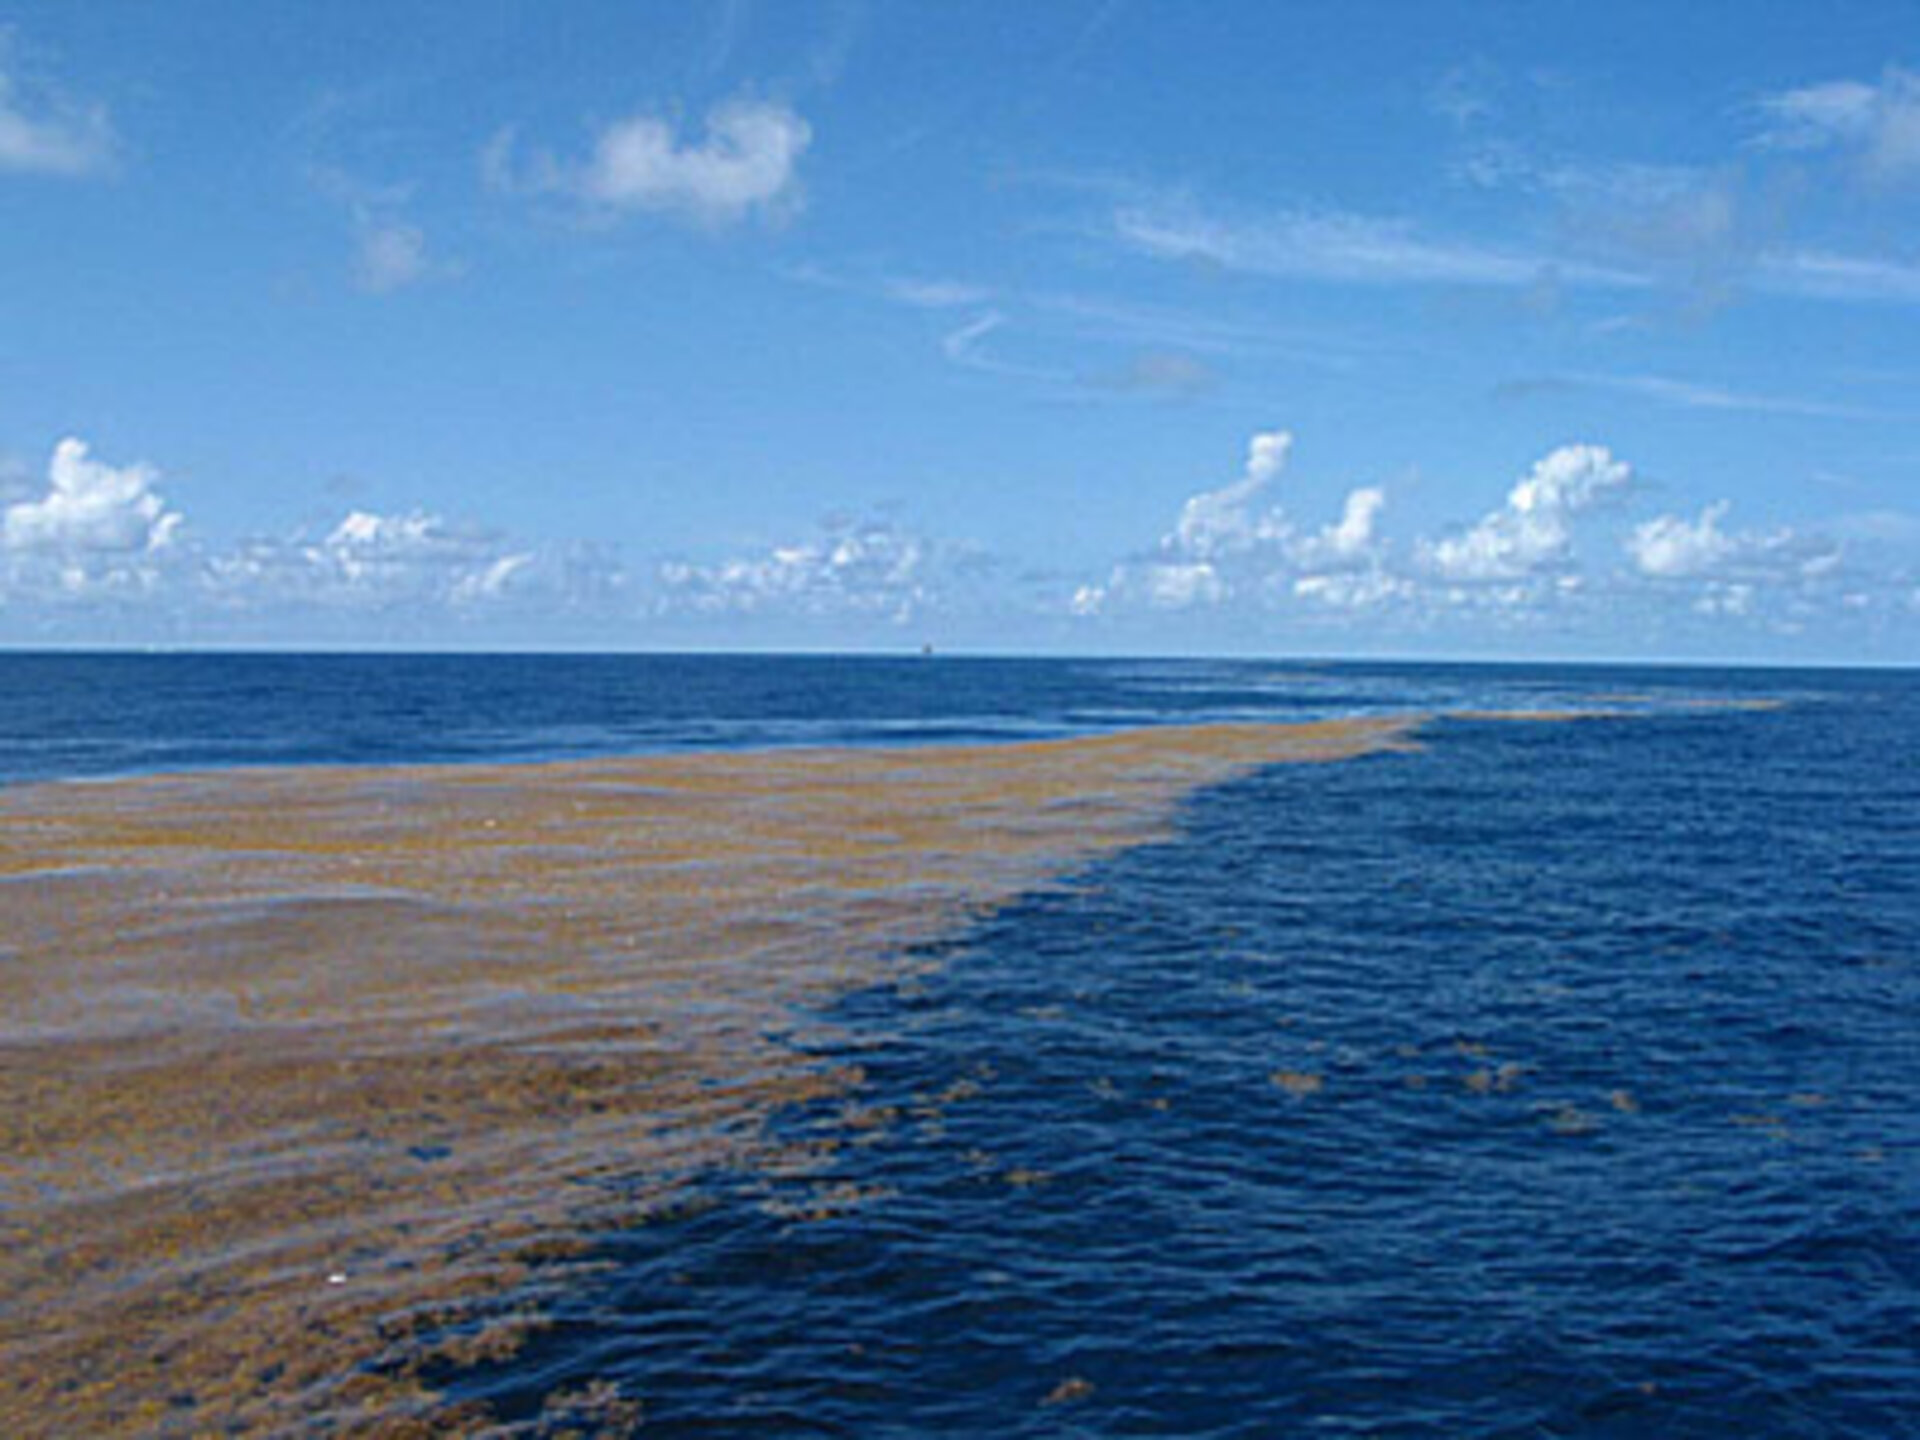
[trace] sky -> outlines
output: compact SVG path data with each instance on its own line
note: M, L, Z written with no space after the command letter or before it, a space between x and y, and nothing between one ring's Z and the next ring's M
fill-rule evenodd
M0 0L0 644L558 649L812 649L1909 663L1920 660L1920 9L1909 3L1483 4L1141 0L297 5Z

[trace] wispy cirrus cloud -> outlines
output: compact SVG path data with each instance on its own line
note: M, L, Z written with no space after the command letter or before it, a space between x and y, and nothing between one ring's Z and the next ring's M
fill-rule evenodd
M984 346L986 338L1007 325L1006 315L996 310L988 310L946 333L941 340L941 352L953 363L975 369L998 370L1002 368L987 356Z
M383 294L414 284L427 276L432 270L424 231L418 226L395 220L365 224L357 235L354 274L359 286L370 293Z
M993 292L985 286L957 280L910 276L889 276L880 283L886 298L914 308L937 310L984 304L990 300Z
M1637 397L1659 405L1685 410L1731 412L1839 420L1862 421L1890 419L1890 412L1847 403L1738 389L1718 383L1651 374L1613 374L1574 372L1512 381L1495 388L1501 398L1520 399L1529 395L1582 390L1595 390Z
M1227 315L1106 294L1055 290L1024 296L1027 305L1052 330L1073 339L1166 352L1187 352L1215 358L1256 356L1283 358L1331 368L1347 368L1369 347L1351 336L1310 330L1245 313Z
M1201 264L1277 278L1373 285L1439 284L1472 287L1525 288L1548 282L1631 288L1646 282L1631 272L1531 251L1428 235L1410 221L1336 211L1287 211L1244 218L1210 214L1190 202L1122 204L1110 215L1110 235L1124 247L1151 258Z
M831 267L812 261L779 267L778 274L803 285L860 296L946 320L935 340L942 355L957 368L1039 384L1064 396L1077 390L1085 397L1188 401L1214 390L1222 378L1207 357L1281 348L1288 337L1262 327L1169 308L1066 293L1004 290L976 281L867 266ZM1052 353L1067 345L1097 352L1078 368L1011 361L989 343L996 334L1016 330ZM956 325L949 312L974 312Z
M1064 370L1005 359L987 345L989 338L1006 330L1010 324L1009 317L999 309L989 309L943 334L939 348L948 361L960 368L1003 377L1054 385L1072 384L1073 376Z
M949 277L887 270L870 266L831 267L813 260L776 267L783 277L807 286L864 296L916 310L936 311L990 304L995 298L995 289L985 284Z
M1512 197L1553 227L1553 258L1566 263L1569 283L1583 283L1580 266L1682 294L1695 311L1715 309L1745 295L1872 305L1920 303L1920 258L1884 244L1885 226L1862 228L1851 218L1835 227L1829 180L1850 174L1864 192L1886 192L1920 179L1920 75L1893 66L1877 81L1844 80L1759 95L1740 112L1749 123L1749 144L1690 161L1572 154L1541 145L1532 131L1498 126L1499 106L1474 97L1496 94L1498 75L1481 68L1474 89L1449 76L1437 92L1458 139L1449 173L1475 190Z
M1482 58L1453 65L1429 86L1426 99L1429 109L1444 119L1456 130L1468 130L1494 117L1500 109L1497 94L1500 77L1496 68Z
M1828 151L1843 154L1856 166L1860 177L1874 184L1893 185L1920 180L1920 74L1896 66L1888 68L1877 81L1846 80L1830 81L1761 96L1754 108L1762 122L1754 141L1760 148L1804 153Z
M442 260L432 252L425 229L409 217L415 190L412 184L370 184L333 165L315 167L310 178L317 191L345 211L352 227L351 277L357 288L371 295L385 295L430 279L456 275L461 267Z
M1893 257L1843 254L1817 250L1800 250L1762 256L1756 264L1752 279L1757 288L1783 295L1842 302L1920 304L1920 264Z
M1120 394L1178 400L1188 400L1205 394L1219 385L1219 376L1214 369L1198 357L1181 351L1151 350L1137 353L1115 368L1091 373L1082 378L1091 386Z

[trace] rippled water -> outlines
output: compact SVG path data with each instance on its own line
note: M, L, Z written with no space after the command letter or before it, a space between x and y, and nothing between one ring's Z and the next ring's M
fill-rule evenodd
M0 657L0 780L257 762L512 758L636 749L1021 737L1136 723L1417 711L1614 709L1628 714L1566 721L1435 720L1416 751L1265 770L1195 795L1172 837L1109 856L926 947L906 979L842 999L810 1034L822 1068L861 1067L858 1087L780 1115L781 1162L709 1174L651 1223L588 1236L606 1268L561 1290L548 1328L512 1357L432 1375L457 1398L486 1400L511 1434L594 1433L641 1406L645 1433L696 1435L1920 1435L1920 684L1902 675L1156 662ZM1724 708L1742 699L1784 699L1777 711Z
M1773 714L1710 713L1541 725L1442 723L1423 753L1270 771L1203 796L1176 841L1131 852L1001 914L943 950L933 977L846 1006L847 1047L868 1073L859 1108L793 1114L788 1124L827 1150L813 1174L715 1182L709 1206L603 1242L615 1273L568 1304L563 1325L508 1369L447 1377L523 1415L552 1391L607 1378L646 1401L649 1434L1896 1435L1920 1432L1920 861L1912 688L1892 684Z

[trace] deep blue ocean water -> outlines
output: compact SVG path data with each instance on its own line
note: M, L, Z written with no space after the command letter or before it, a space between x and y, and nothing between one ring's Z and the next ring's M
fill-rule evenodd
M807 744L900 744L1034 738L1137 725L1223 719L1299 719L1433 709L1551 708L1589 703L1597 696L1631 705L1697 696L1905 693L1899 681L1860 673L1533 666L1334 664L1317 662L732 656L241 654L73 654L0 651L0 783L248 765L528 760L699 748Z
M0 656L0 781L251 763L512 758L719 745L1008 738L1176 720L1575 706L1604 696L1639 713L1567 724L1436 720L1418 752L1267 770L1193 797L1173 838L1108 858L940 943L932 972L843 1001L824 1030L822 1062L858 1061L867 1077L857 1099L892 1123L851 1128L838 1102L780 1116L783 1134L835 1144L824 1171L802 1178L715 1174L697 1204L597 1241L612 1267L562 1297L555 1326L512 1362L440 1377L543 1434L542 1400L599 1379L644 1399L651 1433L678 1435L1920 1436L1920 678L1904 674L1193 662L610 658ZM1693 705L1755 696L1786 700L1775 712ZM864 1202L807 1218L833 1192Z

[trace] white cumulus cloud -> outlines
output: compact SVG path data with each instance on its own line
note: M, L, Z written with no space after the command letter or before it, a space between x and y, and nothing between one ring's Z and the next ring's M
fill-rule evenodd
M504 188L560 192L601 210L663 213L712 225L733 224L752 216L775 219L799 203L798 164L813 140L811 124L784 103L739 98L718 106L707 115L704 134L696 140L679 133L676 126L654 115L635 115L611 123L599 132L586 158L569 164L540 154L523 175L515 176L510 133L497 137L486 156L487 173Z
M484 529L449 521L423 509L389 514L354 509L321 536L252 539L204 557L198 580L205 597L230 610L272 613L307 609L373 612L457 612L553 587L541 578L555 558L537 547L521 548Z
M1753 613L1756 589L1752 584L1743 582L1714 582L1703 589L1691 606L1694 613L1707 618L1745 618Z
M1217 604L1225 597L1226 587L1214 565L1205 561L1150 563L1140 568L1139 577L1149 604L1160 609L1182 609L1198 604Z
M586 548L516 541L488 530L420 510L391 513L354 510L321 535L256 538L201 556L191 603L216 607L219 613L296 626L336 623L339 617L383 617L407 627L430 627L441 621L469 622L484 615L543 613L610 613L625 589L625 577L610 555Z
M936 599L938 547L922 537L889 522L836 525L820 536L709 564L670 560L659 568L662 610L711 614L769 613L804 616L869 615L905 622Z
M1697 575L1715 568L1738 548L1738 542L1718 527L1730 509L1729 502L1721 501L1704 507L1696 521L1668 513L1637 525L1627 540L1627 549L1642 575L1669 578Z
M1160 611L1225 604L1238 598L1282 602L1289 596L1344 607L1378 603L1404 593L1404 587L1385 572L1386 550L1378 535L1378 522L1387 500L1381 487L1360 487L1347 494L1338 520L1303 534L1270 493L1285 469L1294 442L1289 432L1274 429L1253 434L1241 476L1225 485L1193 494L1183 504L1174 524L1149 552L1116 565L1104 584L1080 586L1068 604L1073 614L1094 615L1132 601Z
M48 488L43 496L8 506L0 533L7 548L14 551L105 552L122 554L159 551L169 543L182 520L179 512L171 511L154 487L159 472L144 463L115 467L91 458L85 441L69 437L57 443L48 468Z
M1293 442L1289 432L1274 430L1254 433L1240 477L1222 486L1192 494L1183 504L1174 524L1150 554L1115 566L1106 585L1080 587L1070 604L1075 613L1089 615L1130 599L1158 609L1182 609L1201 604L1219 604L1235 588L1222 569L1230 563L1242 570L1253 552L1267 550L1272 561L1293 530L1280 508L1266 504L1267 493L1284 468Z
M1107 586L1088 583L1077 586L1069 602L1069 610L1074 616L1089 617L1100 614L1105 607L1108 599Z
M1219 627L1249 635L1358 637L1369 644L1384 640L1484 644L1490 636L1554 635L1575 646L1616 639L1627 625L1656 645L1707 646L1736 631L1747 637L1816 633L1822 626L1853 635L1875 626L1890 635L1905 616L1914 572L1905 550L1862 542L1852 551L1821 530L1730 528L1730 502L1637 519L1603 513L1611 502L1631 499L1634 472L1605 446L1565 444L1545 454L1509 488L1502 504L1468 526L1411 538L1403 547L1380 531L1388 493L1377 485L1350 489L1336 517L1313 528L1295 522L1267 493L1289 453L1284 431L1256 435L1243 473L1231 483L1193 495L1159 542L1113 564L1103 578L1083 580L1057 603L1068 614L1105 625Z
M1297 577L1292 586L1295 597L1315 601L1330 608L1344 610L1363 610L1410 598L1416 589L1409 580L1376 566L1363 571L1310 574Z
M455 603L498 597L533 559L529 553L501 553L499 540L487 533L450 524L438 515L418 510L398 515L354 510L344 517L323 539L300 550L301 557L323 596L386 603L411 599L431 599Z
M428 633L436 626L493 617L576 615L603 618L624 612L628 579L614 556L602 547L524 541L419 509L391 512L354 509L326 529L216 543L185 533L182 517L159 492L159 472L150 464L111 465L92 456L85 442L69 437L55 446L43 486L22 487L1 471L5 491L23 497L0 505L0 589L10 621L84 626L87 616L117 616L115 635L135 624L152 633L281 637L374 624Z
M1723 500L1706 506L1695 519L1666 513L1639 524L1625 538L1625 548L1639 576L1693 595L1693 613L1707 617L1744 618L1784 609L1812 613L1849 577L1842 569L1846 554L1832 537L1799 533L1787 526L1768 532L1722 529L1731 504ZM1854 567L1853 580L1871 573Z
M1256 433L1251 439L1242 476L1225 486L1193 495L1184 504L1173 530L1161 540L1161 549L1167 554L1202 559L1243 551L1260 544L1284 539L1292 529L1278 508L1259 509L1265 493L1284 468L1292 443L1292 436L1284 430Z
M1631 479L1631 469L1604 447L1577 444L1559 447L1536 463L1531 472L1512 487L1502 508L1488 514L1466 532L1422 544L1419 551L1426 566L1443 579L1458 583L1522 581L1566 562L1571 554L1574 518L1606 497L1623 490Z
M1291 548L1292 559L1302 568L1309 570L1336 570L1350 568L1368 559L1374 547L1378 519L1386 504L1385 491L1379 487L1361 487L1350 492L1346 498L1340 520L1294 542Z

